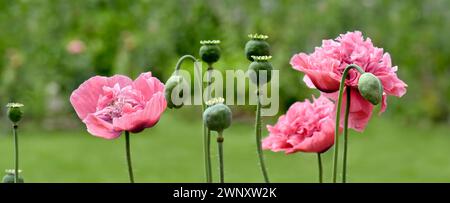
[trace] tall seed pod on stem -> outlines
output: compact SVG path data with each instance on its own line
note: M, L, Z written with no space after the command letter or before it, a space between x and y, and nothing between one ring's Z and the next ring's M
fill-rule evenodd
M23 114L23 112L22 107L25 105L18 103L9 103L6 105L7 109L7 116L12 123L13 130L14 144L14 155L15 165L13 170L6 170L6 174L3 178L3 182L6 183L23 183L24 181L22 177L20 177L19 162L19 155L18 130L18 124L22 118Z
M223 104L224 100L223 98L215 98L207 101L208 108L204 111L203 116L203 121L205 126L207 126L210 131L215 131L218 133L217 142L218 146L219 162L219 171L220 183L224 183L224 169L223 146L224 139L223 135L223 131L231 125L232 117L232 113L230 109L227 105Z
M221 40L204 40L200 41L201 46L199 50L199 54L201 59L208 65L207 71L206 92L206 98L207 102L211 97L212 71L214 70L213 65L215 63L220 59L221 54L221 50L219 46ZM211 151L210 147L211 139L211 134L210 130L204 124L203 128L204 132L203 131L204 145L204 153L205 173L207 182L211 184L213 177L212 178L211 156ZM206 105L207 108L210 105Z
M256 95L257 97L257 103L255 121L255 132L256 142L257 156L258 154L260 168L265 182L269 184L269 179L267 171L265 164L264 157L262 149L261 136L261 117L260 86L270 82L271 77L272 65L267 61L271 59L270 53L271 55L270 46L266 40L268 37L267 35L257 34L250 34L247 36L251 39L245 44L245 54L247 59L252 62L248 68L248 74L251 81L252 82L257 85ZM265 77L260 77L260 76L265 73Z

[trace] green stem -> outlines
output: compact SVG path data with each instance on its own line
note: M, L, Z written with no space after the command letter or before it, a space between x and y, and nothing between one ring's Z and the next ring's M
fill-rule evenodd
M211 132L207 127L206 142L206 147L207 165L207 170L209 174L208 184L214 182L211 180L213 180L211 158Z
M318 164L319 176L319 183L323 183L323 170L321 157L321 153L317 153Z
M203 126L203 142L204 160L205 174L206 182L211 183L212 183L212 175L210 149L210 132L208 128L204 125ZM183 55L178 61L175 67L175 74L179 74L178 73L181 67L181 64L186 60L191 60L194 62L194 66L198 61L194 56L190 55ZM205 104L203 101L203 95L202 97L202 111L203 113L206 108ZM200 82L200 87L203 92L203 82Z
M206 182L208 183L212 183L211 160L211 155L210 157L211 152L210 148L211 138L209 129L203 123L203 136L204 144L203 142L204 150L204 162L205 172ZM204 112L204 107L203 110L202 112Z
M17 124L13 124L13 131L14 143L15 149L14 147L15 155L15 160L14 177L14 183L18 183L19 175L19 151L18 136L17 132L18 126Z
M345 69L342 76L339 89L338 96L338 100L336 114L335 135L334 153L333 164L333 170L332 177L333 183L336 183L337 179L337 169L338 161L339 145L338 138L340 126L340 117L342 101L342 97L344 89L345 84L345 80L350 70L353 68L355 69L362 74L364 71L358 66L354 64L349 64Z
M351 88L347 88L347 95L346 100L347 98L346 106L344 122L344 143L343 162L343 171L342 182L345 183L346 181L347 157L348 139L348 123L349 113L351 101Z
M211 141L211 132L205 125L206 130L206 134L203 136L206 136L205 154L205 158L206 168L208 176L207 181L208 183L212 183L213 175L212 177L211 152L211 147L210 149ZM207 92L207 98L205 99L210 100L211 88L210 86L212 82L211 80L212 76L212 72L213 68L211 64L208 64L207 75L207 88L206 86Z
M258 84L257 89L257 102L256 115L255 130L256 138L257 152L259 159L260 166L262 174L263 174L264 180L267 183L269 183L269 180L263 154L261 139L261 110L260 93L260 89Z
M223 136L221 131L219 132L218 133L217 141L218 145L219 161L219 169L220 179L220 183L224 183L224 169L223 152L223 140L224 142Z
M176 66L175 67L175 73L178 74L178 71L181 67L181 65L184 61L185 60L189 59L193 61L193 62L197 62L197 60L194 56L190 55L185 55L180 58L179 59L177 62Z
M131 159L130 144L129 132L127 131L125 131L126 151L127 162L129 175L130 183L134 183L134 177L133 172Z

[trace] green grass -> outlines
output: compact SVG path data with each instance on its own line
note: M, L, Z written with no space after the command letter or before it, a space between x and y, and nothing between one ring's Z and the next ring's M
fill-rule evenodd
M430 127L419 127L398 123L392 118L374 116L366 131L362 135L351 130L349 154L349 182L450 182L450 135L446 126ZM26 182L128 182L125 161L124 137L114 140L106 140L94 137L81 129L77 131L51 132L25 130L20 132L21 160L21 167ZM131 137L133 163L137 182L203 182L204 178L201 129L200 119L186 119L186 112L168 110L157 126ZM224 154L225 158L225 182L261 182L262 178L257 163L252 122L235 122L231 128L225 132ZM270 178L274 182L316 182L317 178L316 154L299 154L287 155L265 151ZM12 136L1 134L0 139L0 170L13 167ZM326 181L330 181L332 149L324 155ZM218 173L216 148L217 144L212 143L214 165L213 169L215 181ZM191 115L196 118L201 115Z

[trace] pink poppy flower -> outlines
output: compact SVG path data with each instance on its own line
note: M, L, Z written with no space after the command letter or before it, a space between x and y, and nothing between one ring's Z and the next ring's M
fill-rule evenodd
M134 81L125 76L117 75L110 77L95 76L89 79L79 86L71 95L70 101L80 119L86 124L88 132L95 136L101 137L107 139L113 139L119 137L123 131L128 131L134 133L140 132L146 128L154 126L159 120L167 105L164 95L164 85L156 78L151 76L151 72L143 73Z
M296 102L291 106L285 115L280 116L277 123L273 126L268 125L269 136L264 139L262 143L263 149L267 149L276 152L283 151L287 154L294 153L299 151L304 152L311 152L322 153L329 149L334 143L334 133L335 129L333 115L334 103L324 96L321 96L317 99L313 98L313 102L306 100L303 102Z
M366 72L372 73L381 81L383 88L382 104L380 113L385 112L387 105L387 95L391 95L399 97L403 96L406 92L407 85L396 76L397 66L392 66L391 59L389 53L384 53L383 49L374 46L370 38L364 39L361 32L355 31L340 35L336 40L323 40L321 47L316 47L315 51L309 55L302 53L294 55L290 62L293 68L305 73L304 81L309 88L316 88L321 91L332 100L336 101L340 82L343 72L347 65L351 64L355 64L359 66ZM349 118L349 127L359 131L363 131L371 116L373 108L373 105L362 97L359 93L357 87L359 78L361 74L355 70L350 70L349 75L345 82L346 86L351 89L351 104Z
M80 54L84 52L86 48L86 47L83 41L79 40L72 40L67 44L66 49L70 54Z

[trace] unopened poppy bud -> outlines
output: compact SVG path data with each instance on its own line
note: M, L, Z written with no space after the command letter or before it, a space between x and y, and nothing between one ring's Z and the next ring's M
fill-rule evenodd
M255 34L251 34L249 35L248 35L251 39L246 43L245 48L245 53L248 60L253 61L254 61L253 57L251 56L266 56L271 55L270 50L270 45L265 41L268 37L267 35Z
M165 85L165 98L167 102L167 107L172 108L181 108L184 104L184 99L183 90L187 84L185 82L183 77L178 75L172 75L167 81ZM180 98L172 98L172 93L174 92L178 92L178 97ZM173 101L176 99L181 99L180 101L176 102Z
M226 105L221 102L225 101L221 98L219 99L213 99L207 102L208 108L204 111L203 116L203 121L204 123L210 130L220 132L227 128L231 125L232 115L230 108Z
M271 59L271 56L253 56L251 57L255 60L249 65L248 70L250 71L248 72L250 80L255 84L261 85L271 81L271 75L273 68L270 62L267 61ZM266 78L260 76L263 76L259 74L264 74L265 72L266 76Z
M371 73L365 73L360 76L358 83L358 88L360 93L363 97L374 105L376 105L380 103L382 99L383 89L382 85L380 81L376 76Z
M5 171L6 173L7 174L3 177L2 182L3 183L15 183L14 177L15 179L15 173L13 169L9 169ZM23 178L19 176L18 181L18 183L24 183L24 179ZM19 169L19 175L21 171Z
M219 40L204 40L206 41L201 41L199 42L203 45L200 48L199 53L202 60L207 63L210 64L217 62L219 59L221 54L221 50L219 46L220 42Z
M7 111L7 115L11 122L16 123L18 123L22 118L23 112L21 108L22 107L25 105L18 103L9 103L5 106L8 108Z

